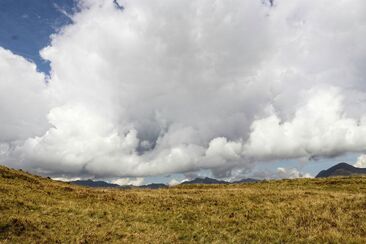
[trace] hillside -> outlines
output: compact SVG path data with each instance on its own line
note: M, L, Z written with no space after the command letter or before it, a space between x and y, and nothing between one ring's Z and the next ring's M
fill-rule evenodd
M366 175L366 168L357 168L353 166L343 162L333 166L326 170L322 170L316 177L316 178L320 178L338 176L342 176L361 175Z
M88 188L55 181L0 166L0 242L8 243L47 242L80 242L85 243L89 242L162 243L182 243L186 242L223 243L228 242L232 243L255 242L259 243L278 242L299 242L366 243L366 177L358 177L265 181L253 184L209 185L183 185L171 188L154 190L142 189L114 189Z

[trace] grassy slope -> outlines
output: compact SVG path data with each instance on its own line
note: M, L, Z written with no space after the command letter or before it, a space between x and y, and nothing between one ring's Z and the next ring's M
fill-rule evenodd
M0 242L85 242L142 242L155 243L190 242L234 242L241 243L247 241L260 243L273 242L347 242L366 243L366 177L361 177L322 179L306 179L273 181L251 184L206 186L183 186L158 190L141 190L95 189L85 188L30 175L20 171L12 170L0 166Z

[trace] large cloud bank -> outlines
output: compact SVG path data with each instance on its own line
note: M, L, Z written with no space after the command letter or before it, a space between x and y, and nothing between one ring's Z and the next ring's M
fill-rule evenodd
M262 0L197 0L193 1L169 0L120 0L121 9L111 0L85 0L80 3L81 11L72 16L74 22L52 36L52 43L41 51L41 56L51 62L51 73L46 82L43 74L37 72L33 63L0 48L0 163L51 175L90 175L98 177L138 177L210 169L217 176L228 176L232 170L249 171L257 161L335 156L349 152L364 152L366 148L366 45L366 2L362 0L336 1L332 0L316 1L277 0L273 6Z

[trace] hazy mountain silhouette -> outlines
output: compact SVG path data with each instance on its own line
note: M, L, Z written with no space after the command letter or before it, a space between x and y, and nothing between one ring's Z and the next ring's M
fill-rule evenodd
M71 181L70 183L83 186L92 187L104 187L102 188L109 187L116 188L121 186L117 184L108 183L103 181L94 181L90 179L88 180L81 180Z
M140 186L136 186L128 185L123 186L116 184L110 183L103 181L94 181L90 179L88 180L82 180L72 181L69 183L74 184L88 187L92 187L111 188L121 188L125 189L134 188L138 188L155 189L164 188L168 187L168 186L164 184L160 184L154 183Z
M244 183L253 183L258 182L261 180L250 178L246 178L239 180L231 182L231 183L235 184Z
M150 184L139 186L139 188L152 189L167 188L168 186L164 184L160 183L153 183L151 184Z
M203 178L196 178L190 181L185 181L181 183L182 185L191 184L229 184L229 182L219 180L207 177Z

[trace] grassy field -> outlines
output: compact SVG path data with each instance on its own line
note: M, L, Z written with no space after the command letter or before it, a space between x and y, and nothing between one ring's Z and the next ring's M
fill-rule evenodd
M211 243L241 243L245 242L256 243L310 242L319 243L366 243L366 177L361 177L268 181L260 183L231 185L188 185L156 190L143 190L93 189L76 186L50 180L0 166L0 242L7 243L48 242L60 242L93 243L97 242L154 243L184 243L188 242Z

